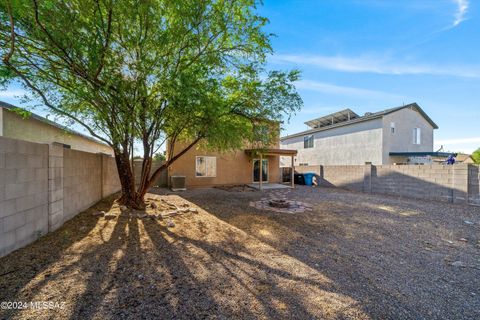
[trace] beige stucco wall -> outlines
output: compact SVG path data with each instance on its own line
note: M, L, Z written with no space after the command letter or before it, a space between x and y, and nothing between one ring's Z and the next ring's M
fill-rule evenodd
M70 145L72 149L95 153L102 153L114 155L112 149L105 145L83 137L81 136L75 135L31 117L24 118L17 114L4 108L0 108L3 112L3 135L0 131L0 135L10 138L33 142L51 144L49 143L57 142Z
M168 170L169 177L177 175L186 176L186 187L195 187L223 185L249 184L253 182L253 160L242 150L238 150L226 152L222 152L210 151L200 146L191 149L170 166ZM196 156L212 156L216 157L216 164L217 166L216 177L195 177ZM268 182L275 183L280 183L281 179L278 156L269 156L264 158L269 160ZM183 149L183 145L177 144L174 154Z

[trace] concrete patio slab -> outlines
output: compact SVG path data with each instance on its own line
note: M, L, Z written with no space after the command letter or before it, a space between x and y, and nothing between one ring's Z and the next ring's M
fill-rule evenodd
M263 183L262 186L263 190L282 189L292 189L290 185L286 185L274 183ZM259 190L260 188L259 184L257 183L251 183L253 184L248 184L248 186Z

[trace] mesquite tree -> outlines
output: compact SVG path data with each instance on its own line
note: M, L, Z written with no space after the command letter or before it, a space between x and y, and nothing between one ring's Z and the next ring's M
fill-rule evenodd
M267 20L256 13L257 0L68 0L2 0L0 4L0 51L2 62L0 69L1 82L16 81L22 84L30 95L56 114L80 125L93 136L109 145L113 149L122 188L121 202L130 207L141 208L144 204L144 195L164 170L201 140L206 141L210 147L223 150L240 147L242 143L256 139L269 139L271 135L255 136L255 126L265 121L278 121L298 109L302 102L292 83L298 79L298 72L265 71L266 56L272 52L269 41L270 35L262 31ZM183 150L174 155L167 155L167 161L157 170L151 173L152 157L167 140L173 147L177 141L188 141ZM140 184L136 186L130 160L133 144L141 146L143 160Z

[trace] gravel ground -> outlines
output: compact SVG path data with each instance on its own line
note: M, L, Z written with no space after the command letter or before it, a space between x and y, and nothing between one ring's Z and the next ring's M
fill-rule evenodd
M176 226L167 227L168 220L139 218L120 211L112 199L107 199L69 221L60 229L43 237L33 244L0 259L0 301L46 301L60 303L61 308L47 309L0 310L0 318L13 319L190 319L194 318L231 319L281 319L480 319L480 208L357 193L335 189L301 187L294 190L282 191L244 192L240 190L198 189L176 194L160 189L153 191L163 196L148 196L162 208L163 199L180 206L184 204L198 208L198 213L190 212L172 218ZM260 210L251 207L249 203L280 194L313 205L313 210L294 214ZM99 210L109 211L114 217L93 216Z

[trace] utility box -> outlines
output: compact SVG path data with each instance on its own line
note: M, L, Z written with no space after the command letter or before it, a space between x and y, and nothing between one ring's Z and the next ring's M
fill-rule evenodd
M184 176L171 176L171 190L174 191L185 191L186 189L186 177Z

